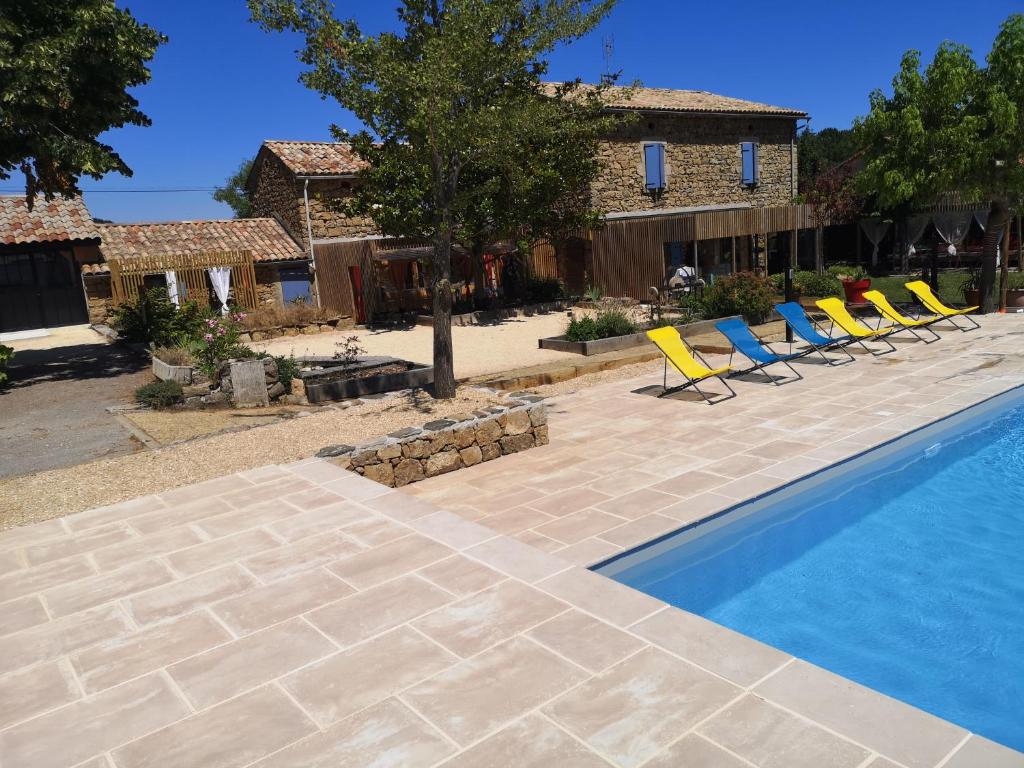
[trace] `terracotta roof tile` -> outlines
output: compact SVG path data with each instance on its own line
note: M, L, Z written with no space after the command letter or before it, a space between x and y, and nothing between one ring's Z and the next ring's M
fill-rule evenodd
M663 111L667 112L772 115L794 117L807 117L804 111L723 96L705 91L642 87L633 88L614 86L609 91L608 106L615 109L643 111ZM545 83L545 87L549 93L562 83ZM585 83L582 88L593 88Z
M265 141L263 146L278 157L294 174L302 176L338 175L350 175L356 173L365 166L364 162L356 156L350 144L338 142L270 141Z
M57 197L49 202L40 197L35 200L33 209L29 211L24 195L11 196L0 196L0 244L9 245L14 244L79 240L93 240L99 237L96 226L80 197L70 198Z
M302 259L307 255L275 219L268 218L189 221L137 224L102 224L98 226L102 242L100 250L105 259L128 259L137 255L170 255L229 250L251 250L256 262ZM98 265L91 272L107 271L106 265Z

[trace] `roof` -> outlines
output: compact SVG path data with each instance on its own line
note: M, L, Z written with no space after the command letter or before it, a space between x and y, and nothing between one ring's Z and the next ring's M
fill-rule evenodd
M97 227L80 197L69 198L57 197L48 201L40 197L35 200L30 212L24 195L11 196L0 196L0 245L70 241L95 240L99 238Z
M706 114L780 116L796 118L807 118L807 113L801 110L771 105L714 94L707 91L643 87L610 86L607 93L607 106L613 109L637 111ZM545 89L550 93L563 83L544 83ZM594 85L582 84L581 89L592 89Z
M100 249L104 259L128 260L135 256L194 254L206 251L251 250L255 262L266 262L307 258L306 253L287 233L281 224L273 218L240 219L213 220L134 224L103 224L97 225L103 242ZM95 265L87 271L95 273L108 271L107 265Z
M298 176L354 175L367 165L355 153L349 143L336 142L276 141L265 141L262 146L280 159L288 169Z

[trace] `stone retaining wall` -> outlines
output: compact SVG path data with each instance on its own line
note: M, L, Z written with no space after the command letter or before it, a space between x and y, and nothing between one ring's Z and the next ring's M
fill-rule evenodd
M378 440L352 448L347 455L349 469L386 486L399 487L548 443L548 427L545 407L538 397L525 396L513 400L510 406L495 406L463 416L429 422L421 428L405 428ZM333 450L332 455L342 455Z

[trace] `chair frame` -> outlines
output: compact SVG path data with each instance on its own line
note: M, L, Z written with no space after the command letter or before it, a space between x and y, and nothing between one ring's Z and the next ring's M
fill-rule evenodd
M782 317L787 326L793 330L793 335L800 338L801 342L808 345L808 349L799 353L799 357L806 357L816 352L828 366L844 365L855 362L855 358L845 347L857 341L852 337L848 340L831 340L825 344L817 344L802 336L789 322L783 315ZM834 350L842 352L847 359L834 360L827 357L824 352ZM820 333L825 333L815 320L804 309L804 314L815 329ZM791 353L796 340L787 342Z
M909 332L919 340L926 344L930 344L940 340L941 336L934 331L930 326L947 318L941 315L935 319L920 325L912 326L907 325L899 321L888 318L895 325L900 325L899 330L892 332L896 333L905 330ZM890 304L898 310L909 315L913 315L906 306L890 300ZM878 322L875 328L879 331L882 327L883 313L880 308L872 303L878 315ZM930 339L923 337L916 332L919 330L927 330L934 338ZM917 313L917 317L911 319L920 320L923 313Z
M926 309L934 314L939 315L941 319L934 322L939 322L943 320L948 321L953 327L962 332L968 332L974 330L980 329L981 325L972 317L968 314L964 313L960 314L947 315L943 311L939 311L935 306L931 306L923 297L907 289L910 294L915 298L922 308ZM973 327L963 328L953 318L961 317L969 320Z
M879 334L868 337L862 338L851 335L851 339L845 346L855 343L859 344L865 351L876 357L896 352L897 348L885 337L890 334ZM870 348L864 343L866 339L884 342L889 348L888 350L877 351ZM831 325L827 333L828 337L832 338L832 332L839 326L829 317L829 321ZM816 326L824 332L824 330L812 319ZM827 312L824 313L828 316Z
M673 365L674 370L686 379L686 383L669 388L667 384L667 369L669 358L659 346L658 348L664 357L663 389L658 398L681 391L692 386L710 406L736 397L736 393L729 385L725 377L718 374L711 374L700 379L693 379L680 371ZM698 382L703 381L710 378L716 378L720 380L729 392L728 396L720 396L717 400L713 400L698 386ZM697 360L707 368L712 369L709 364L698 351L686 343L680 336L683 345Z

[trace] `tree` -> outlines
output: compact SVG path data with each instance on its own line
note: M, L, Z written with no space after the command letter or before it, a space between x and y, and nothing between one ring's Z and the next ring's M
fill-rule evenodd
M993 311L997 247L1010 213L1010 202L1020 201L1024 188L1024 93L1022 67L1024 48L1024 16L1017 14L1005 20L988 57L987 69L979 66L966 46L943 42L929 65L922 70L919 51L905 52L890 98L879 91L871 93L871 112L857 123L858 136L865 148L865 166L857 181L864 192L874 194L880 210L896 210L908 206L918 209L931 205L943 194L958 192L965 198L990 200L990 210L986 229L980 285L983 312Z
M79 178L84 175L97 179L112 171L131 177L132 171L112 148L97 139L104 131L130 124L148 127L150 121L126 89L149 82L150 72L146 65L166 38L154 29L137 21L128 11L116 8L113 0L3 0L0 11L0 180L8 179L16 169L24 173L29 207L40 191L49 199L56 195L77 195Z
M397 12L402 32L365 36L354 20L336 20L325 0L248 0L254 20L269 30L296 30L306 37L300 60L311 68L301 76L302 82L350 110L367 128L352 139L356 153L371 164L362 181L369 195L378 192L373 217L383 234L426 237L434 243L430 268L433 306L435 395L446 399L455 395L451 338L451 248L464 224L481 177L492 178L484 169L498 157L523 146L521 115L525 99L542 97L542 79L547 67L544 57L560 44L583 36L607 14L615 0L544 0L528 3L517 0L403 0ZM490 200L498 184L481 199ZM344 134L336 127L331 129L339 139Z
M798 163L798 189L801 194L808 194L815 187L815 182L821 175L833 172L838 167L850 160L857 152L859 148L853 129L839 129L830 127L817 132L807 129L800 134L797 141Z
M212 195L215 200L226 204L233 209L235 218L252 218L253 210L246 183L254 161L249 159L241 162L235 173L226 180L223 186L216 188Z

